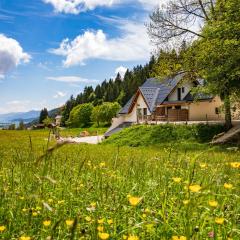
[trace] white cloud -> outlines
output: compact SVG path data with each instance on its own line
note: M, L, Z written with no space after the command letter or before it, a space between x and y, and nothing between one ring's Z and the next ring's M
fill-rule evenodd
M115 74L118 74L118 72L121 76L123 78L128 68L121 66L117 68L116 67Z
M52 97L56 99L58 98L62 98L66 96L66 93L59 91L58 91L55 93L57 94Z
M9 38L2 34L0 34L0 78L3 78L5 74L16 67L20 64L23 63L28 63L30 60L31 56L23 51L22 47L20 45L15 39Z
M60 76L58 77L47 77L48 80L63 82L68 83L96 83L99 81L95 80L92 80L83 78L76 76Z
M150 44L146 29L142 22L138 23L120 19L115 19L111 21L115 21L122 34L120 37L109 38L106 33L101 30L94 31L88 30L83 34L78 36L73 40L71 41L68 39L63 40L58 49L53 49L49 52L66 57L63 63L65 67L68 67L76 65L83 65L86 59L100 59L116 61L124 61L145 60L149 58L151 50Z
M96 8L96 7L103 6L109 7L117 3L119 1L117 0L42 0L46 3L51 4L54 8L55 12L61 13L72 14L78 14L81 12L87 11L88 10L92 10Z
M147 9L147 10L151 10L155 7L160 6L160 5L165 3L170 0L138 0L139 3L143 5L143 7Z

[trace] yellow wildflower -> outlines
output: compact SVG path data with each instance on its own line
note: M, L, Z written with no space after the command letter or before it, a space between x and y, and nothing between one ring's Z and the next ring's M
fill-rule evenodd
M24 200L25 198L22 196L19 197L20 200Z
M109 225L113 224L113 220L112 219L108 219L107 222Z
M191 200L183 200L183 204L186 205L188 205L190 201Z
M27 212L27 210L28 209L24 208L23 207L22 212Z
M45 220L44 222L43 220L43 224L46 228L47 227L51 225L51 221L49 220Z
M65 200L61 200L57 202L59 203L57 204L64 204Z
M48 199L48 203L53 203L53 199Z
M215 218L215 223L220 224L218 225L222 225L224 223L225 219L223 218Z
M206 168L207 166L207 164L205 163L200 163L200 167L202 168Z
M131 235L126 239L129 240L139 240L139 237L137 236Z
M21 240L31 240L31 238L27 236L22 236L18 239Z
M200 191L201 190L201 186L199 185L191 185L190 184L189 189L191 192L195 192L195 193Z
M65 221L66 225L69 227L73 225L74 221L75 220L71 220L69 219Z
M233 185L229 183L225 183L224 186L225 189L232 189L233 187Z
M147 208L143 211L146 213L151 213L150 209L148 208Z
M175 183L180 183L182 179L179 177L174 177L172 178Z
M136 197L129 197L129 202L132 206L136 206L137 205L141 202L142 198Z
M98 235L100 239L105 240L109 238L109 234L107 233L103 233L99 232Z
M86 216L85 219L88 223L89 222L91 221L91 217L90 216Z
M214 200L211 200L208 202L209 206L213 207L217 207L218 203L218 202Z
M37 212L33 212L32 215L33 217L34 215L34 217L38 215L38 213Z
M100 225L97 227L97 229L99 232L103 232L104 231L104 227Z
M106 163L104 162L102 162L98 165L101 167L105 167L106 165Z
M230 165L232 168L240 168L240 162L231 162Z
M104 223L104 219L99 219L98 222L98 224L103 224Z
M0 233L4 232L6 229L6 227L4 226L0 226Z
M186 240L188 239L184 236L178 236L180 237L176 236L172 236L172 240Z

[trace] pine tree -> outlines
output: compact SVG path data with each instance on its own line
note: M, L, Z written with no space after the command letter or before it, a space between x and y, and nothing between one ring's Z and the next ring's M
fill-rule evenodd
M42 124L44 120L48 117L48 110L45 108L41 110L39 118L39 123Z

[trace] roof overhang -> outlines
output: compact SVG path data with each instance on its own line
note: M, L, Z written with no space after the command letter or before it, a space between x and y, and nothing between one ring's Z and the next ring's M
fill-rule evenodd
M139 96L141 95L149 111L150 111L150 109L146 100L140 89L138 89L131 104L129 109L128 114L132 112L133 109L137 102Z

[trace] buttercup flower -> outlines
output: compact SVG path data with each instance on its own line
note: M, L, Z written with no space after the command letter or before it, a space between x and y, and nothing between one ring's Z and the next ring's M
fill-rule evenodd
M139 240L139 237L137 236L131 235L126 239L129 240Z
M185 205L189 204L190 200L183 200L183 204Z
M133 196L129 197L129 202L132 206L136 206L137 205L141 202L142 198L136 197L131 197Z
M201 190L201 186L199 185L191 185L190 184L189 189L191 192L195 192L195 193L200 191Z
M107 233L105 233L99 232L98 235L100 239L105 240L109 238L109 234Z
M213 207L217 207L218 203L218 202L214 200L211 200L208 202L209 206Z
M224 186L225 189L232 189L233 187L233 185L229 183L225 183Z
M103 224L104 223L104 219L99 219L98 222L98 224Z
M104 227L100 225L100 226L97 227L97 229L99 232L103 232L104 231Z
M74 220L66 220L65 222L68 227L72 226L74 222Z
M1 233L6 230L6 227L4 226L0 226L0 233Z
M88 223L89 222L91 221L91 217L87 216L86 215L85 219Z
M174 236L173 235L172 240L186 240L188 239L184 236Z
M22 236L18 239L21 240L31 240L31 238L27 236Z
M224 223L225 219L223 218L215 218L215 223L220 224L218 225L222 225Z
M108 219L107 222L109 225L113 224L113 220L112 219Z
M45 220L44 222L43 220L43 224L46 228L47 227L51 225L51 221L49 220Z
M172 178L175 183L180 183L181 182L181 178L179 177L174 177Z
M230 165L232 168L240 168L240 162L231 162Z

